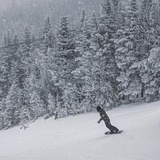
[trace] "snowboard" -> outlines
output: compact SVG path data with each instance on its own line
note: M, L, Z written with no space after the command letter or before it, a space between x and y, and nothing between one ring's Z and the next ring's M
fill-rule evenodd
M112 133L109 131L105 132L105 135L116 134L120 134L124 131L122 130L118 130L120 131L116 133Z

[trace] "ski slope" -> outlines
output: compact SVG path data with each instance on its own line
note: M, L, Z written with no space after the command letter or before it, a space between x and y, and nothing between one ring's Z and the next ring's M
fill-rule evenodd
M111 120L112 124L116 126L120 129L124 130L123 134L113 135L104 135L104 133L107 129L102 121L101 124L97 124L97 120L99 119L99 113L89 113L81 115L64 118L56 121L52 118L45 121L41 119L32 124L25 130L18 127L13 128L9 130L3 131L0 132L0 160L160 160L160 102L154 102L156 103L145 104L141 104L125 105L107 112Z

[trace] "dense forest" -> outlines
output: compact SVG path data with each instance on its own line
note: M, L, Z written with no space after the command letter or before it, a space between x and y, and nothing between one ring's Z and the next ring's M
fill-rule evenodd
M58 118L87 112L94 111L97 105L102 105L105 109L115 107L125 103L144 102L150 102L160 100L160 5L160 1L144 0L140 3L135 0L130 0L127 4L123 1L115 0L109 0L97 1L86 0L85 7L79 7L83 2L74 3L68 2L72 0L64 1L67 9L52 9L53 4L49 1L46 3L39 2L35 1L27 1L25 5L17 6L14 0L9 9L5 10L0 18L1 33L0 64L0 129L6 129L17 125L21 125L34 120L40 117L48 118L54 116ZM41 5L40 9L36 9L37 5Z

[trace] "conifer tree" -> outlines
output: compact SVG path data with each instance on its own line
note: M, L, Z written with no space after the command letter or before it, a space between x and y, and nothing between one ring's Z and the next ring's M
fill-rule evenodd
M116 23L114 19L114 13L112 7L112 6L109 0L105 0L103 4L102 2L101 9L99 23L98 32L99 42L99 51L103 56L103 62L105 67L104 72L105 70L105 77L108 83L108 85L112 85L110 87L110 95L112 95L109 103L112 105L117 105L118 102L116 97L117 97L116 79L118 74L118 69L117 65L115 61L115 50L114 39L116 32L117 26L116 28Z
M57 114L57 111L56 98L55 96L51 95L51 93L49 93L48 96L48 109L47 113L48 111L46 118L48 118L54 116L55 116L55 120L57 117L56 118Z
M78 56L76 59L77 64L78 64L74 71L74 75L77 83L77 90L76 88L77 94L77 98L79 99L80 103L86 102L88 106L86 109L87 111L91 110L91 95L89 90L89 86L87 84L87 77L93 73L89 73L89 69L90 71L92 67L91 65L92 63L92 59L90 55L89 57L90 47L90 40L92 32L92 30L95 30L95 24L97 28L97 23L96 18L94 13L94 15L90 21L92 22L90 23L87 19L85 13L85 11L82 12L82 17L80 20L80 31L78 32L76 44L76 50L78 54ZM92 79L90 76L90 80L92 81ZM86 100L86 99L88 99L87 103ZM82 20L83 18L83 22Z
M19 117L21 106L19 99L20 97L20 92L21 92L18 86L17 81L14 81L12 85L13 86L11 86L6 99L6 104L5 102L6 107L4 113L4 124L6 128L8 128L16 125L19 124L20 120Z
M56 50L57 58L57 64L60 71L61 76L61 80L65 83L71 78L71 72L73 68L72 67L75 56L74 51L75 46L74 48L73 36L69 27L69 26L68 22L67 17L62 17L59 28L57 35L57 52Z
M160 96L160 67L159 68L160 64L160 48L158 47L156 47L150 50L150 55L147 60L147 63L146 63L148 67L147 68L147 72L145 72L145 77L143 77L143 79L145 83L146 90L145 91L146 97L146 101L149 102L157 100L159 100ZM147 78L146 76L147 74Z
M44 54L45 56L47 54L48 50L49 49L53 48L54 44L54 39L52 31L52 25L51 27L50 17L47 17L44 22L44 24L42 32L42 45L41 43Z
M75 47L74 36L72 31L69 26L67 17L62 17L61 20L58 32L57 33L57 46L54 57L55 55L56 74L58 87L59 87L63 90L65 89L65 85L67 85L67 83L72 83L73 85L73 76L72 71L74 71L76 65L75 60L76 56Z
M4 121L6 107L5 100L6 99L2 99L0 102L0 130L4 128L5 128L5 119Z
M30 81L30 77L27 77L25 80L24 86L23 87L25 88L21 89L21 93L19 99L19 100L21 104L21 110L20 114L21 124L24 124L32 120L36 119L39 113L38 114L38 109L36 113L36 110L38 108L36 108L38 105L38 101L36 106L32 104L31 103L31 94L34 90L34 89Z
M143 0L141 4L140 11L139 20L140 18L140 24L139 24L141 28L141 32L139 36L141 37L141 46L139 48L140 53L141 51L140 59L144 59L144 58L148 57L149 53L150 50L152 46L151 47L151 43L152 43L150 38L153 36L150 37L151 33L152 33L151 28L151 24L153 21L151 18L151 11L153 7L152 0Z
M138 68L131 68L131 66L139 61L140 61L140 54L139 49L141 46L141 40L139 36L140 34L140 30L138 16L138 8L136 0L131 0L126 23L127 23L126 27L123 27L117 31L117 40L115 40L116 46L116 51L115 56L117 63L117 64L120 69L120 74L118 78L117 76L117 81L120 82L119 85L119 89L121 90L120 94L122 97L126 97L130 99L130 100L135 99L139 95L137 94L141 94L142 88L142 84Z
M160 79L159 70L160 59L159 55L160 49L159 47L156 47L152 49L151 48L149 57L148 57L139 63L140 64L135 67L139 66L138 67L139 69L143 69L142 73L141 71L142 77L142 82L144 83L145 87L144 93L145 95L145 101L148 102L154 101L159 99L160 97L159 80Z
M12 83L12 81L10 77L11 71L11 63L13 58L12 45L12 41L10 33L8 31L8 33L5 39L6 39L4 43L5 46L3 50L1 50L1 77L0 83L2 92L2 97L4 98L6 95Z
M37 91L32 89L29 94L30 94L30 100L29 98L30 104L30 106L32 110L32 119L36 120L38 118L44 114L45 113L44 104L42 100L41 100L39 95L38 95Z

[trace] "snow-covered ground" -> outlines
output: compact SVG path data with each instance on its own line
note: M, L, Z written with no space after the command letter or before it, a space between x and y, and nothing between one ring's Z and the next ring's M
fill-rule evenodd
M99 113L89 113L81 115L68 117L69 118L60 119L56 121L52 118L45 121L41 119L32 124L25 130L18 127L13 128L9 130L0 132L0 160L160 160L160 102L156 102L148 104L128 105L117 108L107 112L111 119L112 124L116 126L120 129L124 129L124 132L122 134L114 135L104 135L104 133L107 129L102 121L101 124L97 124L97 120L99 119Z

